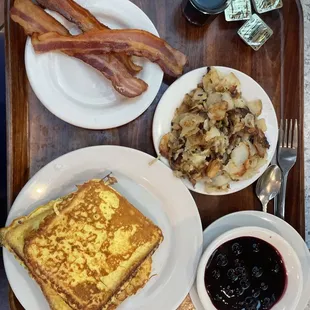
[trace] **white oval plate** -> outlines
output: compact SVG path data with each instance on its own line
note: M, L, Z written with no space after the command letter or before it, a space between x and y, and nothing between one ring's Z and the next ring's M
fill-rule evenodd
M93 178L101 178L111 170L118 180L114 187L144 214L155 222L163 230L164 240L153 256L153 267L152 274L156 274L141 291L121 304L119 310L159 310L169 310L177 308L187 295L194 281L196 271L202 248L202 229L200 217L195 203L191 195L181 181L173 177L169 168L157 160L152 166L148 165L154 158L149 155L133 149L115 146L97 146L78 150L60 157L47 165L31 178L15 200L8 217L7 225L15 218L27 214L35 208L51 200L64 195L75 190L75 186ZM45 310L49 309L48 305L37 284L29 276L25 270L8 251L4 249L4 265L9 282L17 298L26 310Z
M284 221L277 217L270 214L257 211L243 211L227 215L219 219L210 225L203 233L203 250L218 237L229 230L240 227L249 226L255 226L271 230L281 236L290 244L297 254L300 261L303 273L303 290L297 306L296 310L304 310L310 298L309 294L310 288L310 253L303 239L294 228ZM197 310L204 310L199 298L196 287L194 284L190 292L190 296L194 305Z
M143 113L151 104L159 90L163 76L162 70L155 64L145 59L136 58L135 62L143 66L142 70L137 76L145 81L148 85L148 89L141 96L134 98L125 98L116 92L109 81L98 71L79 60L61 53L52 52L39 55L35 54L29 37L25 49L25 61L28 78L33 89L38 98L50 112L68 123L81 127L92 129L106 129L120 126L130 122ZM77 0L75 1L95 15L97 19L113 29L126 28L134 28L146 30L158 36L156 28L146 14L130 1L124 0L103 1L99 0ZM56 13L47 11L68 28L73 35L79 33L79 29Z
M231 68L214 66L218 71L224 74L234 73L241 82L241 88L243 97L247 100L261 99L263 104L263 109L260 118L264 118L266 121L267 129L266 136L270 144L270 148L268 151L268 159L266 164L260 169L258 173L248 180L244 180L237 182L231 182L229 191L221 192L216 191L206 193L205 191L203 182L198 182L194 188L188 180L183 179L184 184L191 190L202 194L211 195L224 195L233 193L242 190L257 180L264 171L265 171L273 157L277 145L278 135L278 124L277 119L273 105L269 97L260 85L250 77L239 71ZM192 71L184 75L172 84L163 95L156 109L153 122L153 141L156 152L159 156L159 144L162 136L171 131L171 121L174 115L176 108L180 106L186 93L197 87L197 84L201 82L203 76L207 71L207 67L203 67ZM160 159L169 166L168 160L161 156Z

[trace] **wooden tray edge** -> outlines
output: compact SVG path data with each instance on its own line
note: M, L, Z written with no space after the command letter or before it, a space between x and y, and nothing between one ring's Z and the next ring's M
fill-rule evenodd
M10 40L11 34L11 28L10 11L13 1L9 0L5 2L5 51L6 63L5 67L6 73L6 110L7 132L7 192L8 210L11 206L13 201L28 179L29 175L29 169L23 169L23 163L26 163L25 167L29 167L28 125L28 105L26 99L25 89L14 89L14 85L12 84L13 76L16 75L16 80L21 80L20 85L24 85L28 82L25 69L24 60L23 56L22 61L20 56L13 53L12 45L15 40ZM26 37L21 27L15 27L14 36L21 37L25 39ZM15 174L13 170L12 166L19 166L22 173ZM16 145L20 145L19 149L23 152L20 155L14 152ZM11 102L15 102L14 108ZM21 51L24 55L24 51ZM14 124L12 121L14 118Z

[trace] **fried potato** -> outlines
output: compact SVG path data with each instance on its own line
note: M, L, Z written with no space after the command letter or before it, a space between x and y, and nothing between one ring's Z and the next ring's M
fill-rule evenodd
M209 68L207 73L203 77L200 84L185 96L181 106L177 108L171 125L171 131L162 137L159 148L161 155L167 158L176 176L186 178L194 185L200 181L205 182L205 191L224 191L228 190L231 182L248 178L255 174L265 161L269 144L264 133L267 129L265 119L257 119L262 112L262 100L256 100L248 102L241 94L241 83L233 73L223 76L214 68Z

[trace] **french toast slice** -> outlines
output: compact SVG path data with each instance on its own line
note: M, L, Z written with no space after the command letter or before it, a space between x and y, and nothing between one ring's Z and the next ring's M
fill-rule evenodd
M72 200L57 214L48 215L35 233L26 238L24 249L25 262L29 269L38 277L46 283L73 309L100 310L108 306L113 296L123 289L124 284L135 276L139 268L156 250L163 238L161 230L135 208L123 197L113 189L103 182L92 180L79 187Z
M28 215L17 218L8 226L0 229L0 244L5 247L17 257L23 266L25 264L24 257L24 246L25 240L29 235L37 230L45 218L51 215L60 210L69 203L72 199L74 194L70 194L70 195L51 201L44 205L39 207L33 211Z
M11 225L0 229L0 244L5 247L14 255L21 265L27 269L30 275L39 285L52 310L73 310L51 286L37 276L25 265L24 252L23 253L24 240L31 234L38 229L39 226L46 217L54 212L58 212L72 199L72 195L69 196L64 197L51 201L45 205L36 209L28 215L20 217L14 220ZM152 258L150 257L142 263L134 277L126 282L120 290L102 310L115 310L117 306L130 296L135 294L139 289L143 288L150 278L152 267Z
M73 310L52 288L33 273L28 267L25 261L24 250L23 252L25 240L27 238L37 230L45 218L57 212L57 213L72 200L74 194L69 195L49 202L47 204L39 207L33 211L28 215L17 218L8 226L0 229L0 244L12 253L22 266L27 270L29 274L39 285L49 303L52 310Z
M144 261L138 269L136 274L124 284L121 288L110 300L101 310L115 310L124 300L133 295L137 293L140 289L144 287L150 278L151 274L152 266L152 260L151 256ZM37 277L36 280L40 287L50 306L51 310L71 310L74 309L70 307L58 293L42 280Z

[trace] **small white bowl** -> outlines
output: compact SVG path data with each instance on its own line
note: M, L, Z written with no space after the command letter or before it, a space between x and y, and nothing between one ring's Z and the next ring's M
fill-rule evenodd
M254 227L244 227L233 229L223 234L217 238L207 247L202 256L197 271L197 289L199 297L204 308L208 310L217 310L214 306L206 290L205 285L204 278L206 266L211 256L216 249L223 244L233 239L241 237L255 237L265 241L275 247L281 255L286 268L287 278L287 285L284 294L277 304L273 306L272 310L295 310L301 295L303 286L303 280L301 264L297 255L289 243L279 235L267 229L252 226Z

